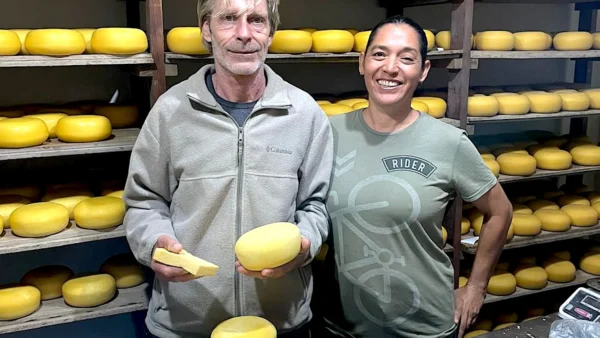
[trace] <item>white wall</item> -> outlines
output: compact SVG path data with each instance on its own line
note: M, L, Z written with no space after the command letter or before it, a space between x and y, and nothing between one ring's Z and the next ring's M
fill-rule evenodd
M108 99L116 88L127 89L127 76L112 67L74 68L0 69L0 105L93 99ZM38 28L51 27L64 28L122 26L126 25L125 2L113 0L21 0L5 2L0 11L0 28ZM281 9L282 29L312 26L322 29L335 28L347 28L368 29L385 16L385 11L377 6L377 0L282 0ZM477 4L475 9L474 30L503 29L513 31L528 30L562 31L573 27L572 8L568 5L523 5ZM116 252L122 251L127 245L123 240L70 246L38 252L0 256L0 264L3 268L0 283L14 282L28 269L41 264L64 261L81 270L96 268L103 259ZM488 61L480 61L480 69L472 71L472 85L506 85L571 80L572 76L565 61ZM363 83L358 73L356 64L278 65L273 66L285 79L311 93L331 92L335 93L363 89ZM123 315L9 335L6 337L81 337L133 336L130 315ZM415 19L428 29L450 29L450 5L432 6L406 9L404 14ZM164 1L165 28L196 25L195 0ZM447 79L447 71L435 69L426 83L427 87L445 86ZM478 133L499 133L509 128L514 131L515 125L498 124L476 128ZM537 128L560 129L560 122L520 124L516 128ZM180 77L168 79L170 84L182 80L198 69L198 65L180 67Z

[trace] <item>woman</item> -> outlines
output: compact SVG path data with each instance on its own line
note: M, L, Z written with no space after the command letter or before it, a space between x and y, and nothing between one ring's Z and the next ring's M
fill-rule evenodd
M474 322L484 299L486 287L504 243L512 217L512 207L496 178L485 165L476 149L463 131L411 108L411 99L417 86L426 79L430 66L426 53L427 40L423 29L410 19L397 16L382 21L372 30L366 50L359 58L359 68L369 94L369 107L330 119L334 131L336 159L328 205L332 226L331 230L335 254L336 284L330 297L337 297L342 308L326 311L325 320L346 336L359 337L462 337L466 328ZM453 270L450 259L443 251L442 221L446 207L455 194L472 203L485 215L478 251L468 284L455 292L453 285Z

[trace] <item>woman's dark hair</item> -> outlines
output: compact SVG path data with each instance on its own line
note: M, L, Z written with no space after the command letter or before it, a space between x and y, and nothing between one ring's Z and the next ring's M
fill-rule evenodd
M425 33L422 27L417 23L411 19L400 15L396 15L385 19L380 22L372 29L366 47L367 51L373 40L378 32L380 28L388 24L404 24L408 25L414 29L417 33L419 37L419 50L421 57L421 66L424 67L427 56L427 38Z

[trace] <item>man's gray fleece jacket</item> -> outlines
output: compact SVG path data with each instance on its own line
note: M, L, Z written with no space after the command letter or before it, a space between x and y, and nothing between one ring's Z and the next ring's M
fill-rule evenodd
M180 283L155 279L146 321L150 331L158 337L209 337L212 330L221 322L234 316L247 315L261 316L271 321L281 333L307 322L312 316L309 308L312 290L312 276L309 262L318 252L328 233L328 218L325 205L333 161L331 127L325 114L308 94L286 82L266 65L267 88L243 127L239 127L209 93L204 76L215 67L208 64L186 80L174 86L158 99L145 121L132 151L129 172L124 194L127 210L124 222L128 242L135 256L142 263L150 267L154 244L160 235L175 237L187 251L220 267L217 275ZM262 280L241 275L235 269L234 246L240 235L258 226L281 221L294 222L311 242L310 258L303 267L277 279Z

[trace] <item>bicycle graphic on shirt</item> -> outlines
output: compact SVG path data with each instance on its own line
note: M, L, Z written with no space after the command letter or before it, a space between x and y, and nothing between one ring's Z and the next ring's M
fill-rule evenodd
M405 321L420 308L420 292L412 279L398 270L392 269L392 264L397 263L404 267L406 266L404 255L397 258L391 250L379 247L373 240L349 219L351 215L361 227L369 232L381 235L389 235L398 234L404 229L408 229L408 223L416 221L420 215L421 205L418 195L412 186L402 179L388 175L378 175L366 179L358 183L351 191L348 198L348 206L335 212L331 213L331 220L337 224L340 251L338 259L338 269L354 284L354 298L357 306L363 315L373 322L381 326L388 326L397 325ZM361 190L369 185L378 182L387 182L395 184L403 188L408 194L412 201L412 210L407 220L400 224L396 224L392 227L378 227L367 222L359 213L366 211L373 211L391 206L389 202L385 201L356 205L356 199ZM410 306L407 312L394 318L384 321L371 313L363 303L361 291L366 292L385 304L390 304L394 298L392 292L392 277L406 284L412 292L412 298L409 302ZM363 254L365 258L352 262L347 262L344 250L342 227L346 227L363 242ZM375 279L383 278L383 287L381 292L372 288L367 285L369 281ZM378 267L363 273L357 277L350 272L370 266L378 264ZM333 191L329 194L336 206L340 203L337 192Z

